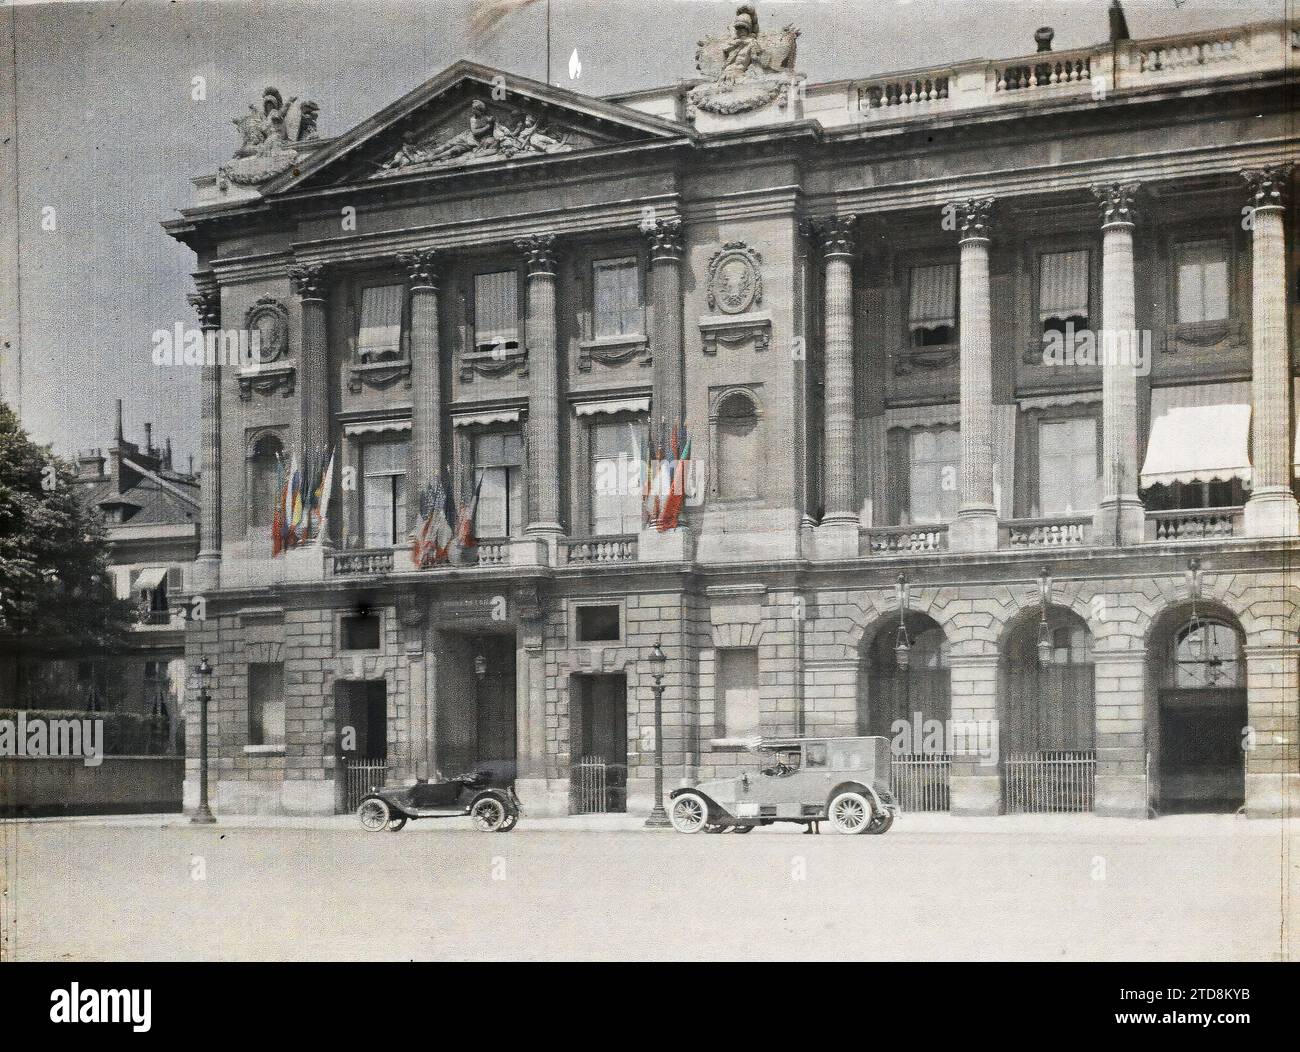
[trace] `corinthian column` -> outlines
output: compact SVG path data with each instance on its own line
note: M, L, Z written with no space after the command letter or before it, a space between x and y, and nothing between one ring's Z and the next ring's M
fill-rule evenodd
M410 351L412 387L412 428L407 493L407 527L413 527L419 515L419 496L428 484L438 477L441 466L441 381L439 335L439 294L438 255L435 249L423 249L400 255L399 263L408 270L410 285Z
M555 301L556 259L553 235L545 234L522 239L515 244L525 258L527 266L526 346L528 355L530 387L528 460L533 499L531 520L526 528L527 534L552 540L564 534L560 519L560 401Z
M200 548L196 561L197 590L218 588L222 553L221 489L221 372L217 333L220 326L220 289L209 274L196 278L196 291L188 296L188 301L196 310L204 337L205 355L201 375L201 472Z
M1285 196L1293 165L1288 164L1242 173L1249 186L1252 236L1252 386L1253 408L1252 433L1252 492L1245 508L1245 531L1251 536L1293 536L1300 531L1300 514L1291 486L1289 446L1291 385L1288 357L1284 215Z
M994 500L992 413L992 342L989 252L993 199L972 199L955 203L960 231L960 253L959 382L961 458L961 500L957 519L950 527L949 544L955 550L980 551L997 549L998 541L997 511Z
M325 455L330 439L329 412L327 310L325 268L319 264L293 266L290 273L301 301L301 373L300 432L301 448L304 455Z
M654 415L672 427L681 424L684 411L684 370L681 268L684 242L680 219L657 219L643 224L640 229L647 239L650 259L650 294L653 331L649 334L653 359L653 395Z
M853 527L855 546L858 518L854 464L854 389L852 269L854 216L824 218L813 221L811 229L821 248L823 261L825 394L824 442L825 472L823 525Z

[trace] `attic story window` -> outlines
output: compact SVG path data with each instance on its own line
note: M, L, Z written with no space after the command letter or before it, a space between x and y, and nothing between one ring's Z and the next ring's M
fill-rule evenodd
M363 362L378 361L401 357L401 329L404 293L402 284L365 287L362 294L361 317L358 339L358 355Z
M513 270L476 275L474 281L474 322L476 351L485 353L511 351L519 349L517 275Z
M1040 258L1040 280L1039 313L1045 329L1054 328L1063 329L1067 322L1073 321L1077 328L1087 328L1089 315L1089 254L1087 250L1043 254Z
M593 264L594 292L595 333L596 338L640 334L644 328L638 263L635 258L597 260Z
M910 273L909 328L914 346L946 345L956 342L957 278L957 269L954 264L913 267Z

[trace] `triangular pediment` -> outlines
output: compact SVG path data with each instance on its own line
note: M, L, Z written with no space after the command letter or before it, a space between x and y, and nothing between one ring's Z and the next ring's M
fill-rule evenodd
M479 170L482 166L543 158L560 158L615 146L691 138L690 128L608 102L472 63L459 62L343 135L308 155L292 170L261 187L264 196L317 187L384 181L409 175Z

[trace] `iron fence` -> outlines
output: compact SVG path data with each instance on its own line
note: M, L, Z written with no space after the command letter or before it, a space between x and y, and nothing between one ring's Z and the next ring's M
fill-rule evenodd
M1093 810L1096 766L1096 753L1089 751L1049 751L1008 755L1004 767L1006 809L1008 813L1060 813L1089 812Z
M355 812L360 805L362 799L374 788L382 786L387 780L388 773L395 765L384 759L355 759L346 761L346 792L345 807L347 812Z
M570 779L570 813L577 814L622 812L626 811L627 768L625 764L611 763L600 756L584 756L571 766Z
M890 779L892 792L901 812L942 812L950 809L949 792L951 755L906 754L892 757Z

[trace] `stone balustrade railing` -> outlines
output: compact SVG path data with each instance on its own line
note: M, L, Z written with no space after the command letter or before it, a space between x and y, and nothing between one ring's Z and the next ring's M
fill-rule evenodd
M637 534L581 538L570 538L561 544L566 564L581 565L628 562L637 560Z
M392 573L394 566L394 549L368 549L336 552L330 556L331 571L335 576L369 574L379 574Z
M509 540L501 538L480 539L476 547L477 557L477 565L481 567L500 566L508 565L510 560Z
M884 555L935 552L947 549L948 524L922 525L885 527L872 527L861 531L860 551L868 555Z
M1084 546L1091 543L1092 521L1091 516L1071 516L1006 520L1000 524L1000 545L1005 548L1044 547L1065 547Z
M1222 508L1166 511L1147 511L1146 516L1146 540L1150 542L1164 542L1238 536L1243 534L1244 510L1240 506Z

